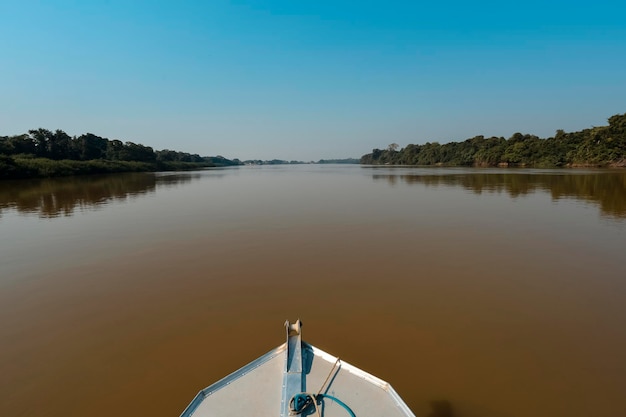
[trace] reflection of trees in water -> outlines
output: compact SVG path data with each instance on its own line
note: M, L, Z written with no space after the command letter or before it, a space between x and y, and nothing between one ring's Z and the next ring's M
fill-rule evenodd
M523 196L538 190L549 192L553 199L572 198L599 204L602 214L606 216L626 218L626 173L606 172L580 174L572 173L555 174L507 173L480 173L429 175L395 174L377 174L372 176L376 180L385 180L391 185L395 185L399 180L407 184L420 184L428 186L443 186L462 187L475 193L480 194L484 192L506 192L512 197Z
M201 178L203 177L203 174L199 172L177 172L173 173L167 172L153 174L155 175L156 184L158 188L174 188L179 186ZM212 170L210 178L220 178L225 175L222 173L218 173Z
M123 174L45 179L10 181L3 181L0 185L0 215L4 209L15 209L22 213L38 213L40 217L49 218L72 215L76 207L84 209L93 209L113 201L122 201L146 195L155 192L157 187L173 187L183 183L187 183L200 176L192 173L182 173L164 175L147 173L130 173Z

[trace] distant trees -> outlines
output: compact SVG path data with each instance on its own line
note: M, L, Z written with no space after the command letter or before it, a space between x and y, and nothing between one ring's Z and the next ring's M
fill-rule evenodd
M27 134L8 137L0 137L0 155L12 156L17 155L58 160L70 160L85 161L98 160L152 162L179 162L202 163L207 161L199 155L169 150L155 151L150 147L132 142L123 142L119 140L111 140L89 133L76 137L71 137L62 130L51 131L43 128L30 130Z
M163 161L194 162L203 162L204 160L202 157L196 154L192 154L181 152L174 151L165 149L167 150L157 151L155 152L157 161Z
M596 127L578 132L567 133L558 129L554 137L543 139L533 135L516 133L509 138L477 136L461 142L452 142L441 145L437 142L428 142L422 145L411 144L398 151L395 143L388 146L385 150L375 149L369 154L362 156L360 160L361 164L424 165L467 166L496 166L501 165L549 167L572 166L626 166L626 114L609 117L609 126Z
M13 136L0 136L0 178L17 178L129 171L138 171L184 169L213 166L234 165L242 164L238 160L232 161L222 157L217 157L219 163L212 162L216 157L202 157L198 155L168 150L155 151L150 147L128 141L111 140L89 133L72 137L62 130L51 131L43 128L30 130L25 134Z
M90 133L84 134L78 137L71 137L62 130L51 131L43 128L31 130L26 134L9 137L0 137L0 153L6 155L30 155L34 157L56 160L77 160L84 161L104 159L109 160L136 161L150 162L157 160L152 148L130 142L123 143L118 140L109 141L109 140Z
M321 164L359 164L359 159L353 158L343 158L341 159L321 159L316 163Z
M73 156L77 156L81 160L87 160L104 159L115 160L120 158L112 158L108 157L107 153L109 145L109 141L105 139L90 133L86 133L76 138L76 150ZM113 141L115 142L122 143L119 141ZM75 158L67 158L71 160Z

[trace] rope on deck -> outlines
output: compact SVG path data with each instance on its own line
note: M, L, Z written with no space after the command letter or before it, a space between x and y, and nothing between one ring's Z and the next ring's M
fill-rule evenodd
M318 417L322 417L319 409L318 400L322 402L325 397L335 402L345 409L351 417L356 417L353 411L343 402L336 397L321 393L328 381L340 362L340 358L337 358L326 379L320 388L317 394L308 393L304 392L294 395L290 400L289 406L290 410L289 415L301 415L312 403L315 407Z

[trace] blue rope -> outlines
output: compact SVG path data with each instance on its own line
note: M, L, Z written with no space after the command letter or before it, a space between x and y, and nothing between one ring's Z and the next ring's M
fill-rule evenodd
M300 414L311 404L313 400L313 396L309 394L303 393L298 394L294 395L290 402L290 408L291 414Z
M334 401L341 406L349 413L351 417L356 417L356 416L352 410L343 402L337 398L329 395L321 394L317 396L319 396L331 399L333 401Z
M301 414L307 408L315 401L319 399L327 398L335 402L345 409L351 417L356 417L353 411L343 402L337 398L333 396L322 394L314 395L306 393L301 393L294 395L290 402L291 414Z

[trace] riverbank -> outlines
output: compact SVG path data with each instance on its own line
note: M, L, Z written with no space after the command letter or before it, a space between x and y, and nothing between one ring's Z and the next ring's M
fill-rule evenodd
M555 136L544 139L530 134L514 133L510 138L477 136L458 142L452 141L442 144L438 142L428 142L424 144L410 144L398 151L399 145L393 142L385 149L375 149L370 153L362 156L359 163L369 165L448 166L506 167L547 168L574 167L599 167L616 168L626 166L626 114L618 114L608 118L608 125L567 133L562 130L557 130Z
M78 175L86 175L129 172L180 171L216 167L216 164L209 162L160 161L152 162L97 160L82 161L72 160L53 160L45 158L0 156L0 179L16 179L62 177Z

